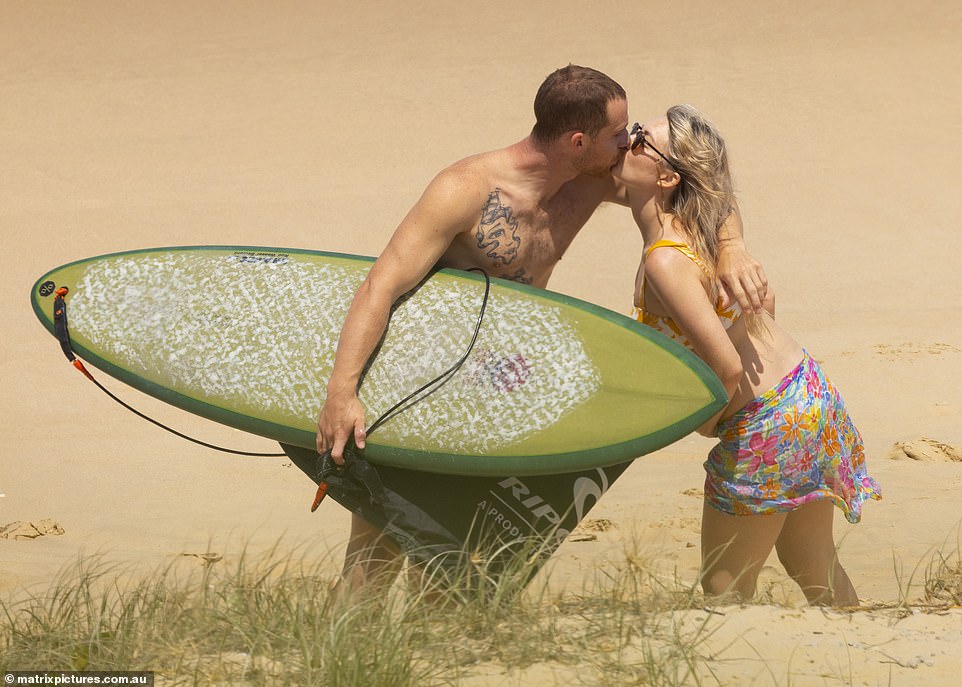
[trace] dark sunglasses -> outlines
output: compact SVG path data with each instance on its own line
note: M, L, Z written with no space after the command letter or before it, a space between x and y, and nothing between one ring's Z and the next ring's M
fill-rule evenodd
M651 142L647 140L646 133L643 126L636 122L629 133L634 138L629 148L633 152L641 147L642 151L646 146L656 154L670 166L673 170L677 171L675 165L669 160L667 156L657 149Z

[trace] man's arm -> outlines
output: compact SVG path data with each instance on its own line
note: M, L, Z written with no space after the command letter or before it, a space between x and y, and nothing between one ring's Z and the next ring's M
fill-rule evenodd
M731 213L719 231L719 255L716 271L724 306L728 306L734 297L744 312L761 313L767 296L768 282L762 265L747 252L744 242L741 215L736 203Z
M743 236L743 226L738 205L734 202L733 210L719 230L719 256L716 272L724 307L728 307L733 297L745 312L762 313L768 294L768 282L762 265L746 251ZM625 206L629 205L626 187L613 178L603 200Z
M317 451L322 453L330 449L335 462L342 463L344 446L352 435L358 448L363 448L365 441L365 413L356 393L362 370L379 342L387 325L392 306L400 297L415 287L439 260L458 234L471 228L476 221L480 211L477 196L457 173L447 170L437 176L401 223L355 294L341 331L333 369L327 387L327 396L318 416Z

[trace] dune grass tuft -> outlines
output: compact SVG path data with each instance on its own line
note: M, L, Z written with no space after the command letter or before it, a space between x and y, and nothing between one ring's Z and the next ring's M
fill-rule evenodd
M507 558L469 556L455 569L425 566L420 584L410 585L410 576L400 578L387 595L341 599L330 588L336 566L330 556L313 557L274 550L256 557L247 553L207 559L202 567L181 557L154 572L133 572L92 556L64 569L46 590L15 600L0 600L0 670L154 671L158 685L374 685L390 687L452 685L481 676L544 669L558 684L699 685L712 671L708 647L720 623L694 586L680 582L675 572L661 570L634 545L623 557L596 568L578 591L553 592L549 572L531 580L539 551L520 548ZM936 554L925 571L924 598L908 602L909 582L901 604L958 606L962 600L962 564L958 548L953 555Z
M337 600L331 591L333 562L281 554L278 549L257 558L244 553L199 567L181 560L140 576L93 556L64 569L47 590L15 601L0 601L0 670L154 670L158 684L233 685L299 684L412 686L455 684L483 665L508 670L542 663L569 667L591 684L608 675L620 683L680 684L701 659L697 652L699 637L679 632L662 611L690 604L690 592L652 577L637 559L603 572L580 593L551 600L546 581L530 584L533 558L519 554L514 569L499 568L496 575L470 558L463 569L414 588L399 582L386 597Z

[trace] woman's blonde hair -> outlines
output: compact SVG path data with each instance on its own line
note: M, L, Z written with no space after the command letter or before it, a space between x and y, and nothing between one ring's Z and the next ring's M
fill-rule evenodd
M691 105L675 105L668 110L669 140L667 156L681 180L666 208L675 215L695 251L705 260L712 272L712 299L717 296L714 277L714 269L717 263L719 250L718 230L732 212L734 204L734 193L726 146L723 138L713 124Z
M719 252L718 231L734 209L734 191L725 142L715 126L695 108L689 105L675 105L668 110L669 138L667 157L682 179L665 208L673 213L696 253L702 257L710 270L709 293L712 303L718 299L718 285L716 279L716 269ZM748 331L756 336L771 335L765 320L754 313L743 313Z

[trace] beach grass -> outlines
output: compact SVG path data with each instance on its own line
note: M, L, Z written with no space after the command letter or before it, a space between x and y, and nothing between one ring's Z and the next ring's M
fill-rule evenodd
M91 556L63 570L49 588L14 601L0 601L0 670L153 670L158 684L210 685L312 684L335 685L449 685L485 669L507 670L545 663L566 667L590 684L608 676L623 684L684 684L698 661L699 632L682 632L663 611L690 605L691 591L652 577L638 561L629 560L602 573L581 592L552 599L545 581L526 584L531 575L522 555L517 570L502 570L479 585L477 569L469 570L474 585L394 585L387 596L337 601L331 589L333 561L280 553L279 547L265 556L238 555L236 560L177 561L152 572L138 574Z
M13 600L0 600L0 670L154 671L157 685L379 685L390 686L485 684L483 677L544 665L557 684L701 685L711 672L706 642L718 628L718 619L696 589L657 567L637 549L627 550L623 558L595 570L579 591L552 592L545 574L529 583L531 558L517 556L517 569L501 569L496 580L470 559L459 585L431 580L415 587L402 579L384 596L343 600L331 593L333 559L283 553L279 547L258 557L244 552L229 558L178 559L155 571L139 573L92 555L65 569L47 589ZM939 551L923 569L919 605L958 605L962 596L962 566L958 548L949 556ZM691 621L693 608L703 620Z
M954 549L949 548L950 554L945 553L947 546L935 551L925 569L923 586L925 602L937 606L951 606L958 607L962 606L962 528L957 535Z

